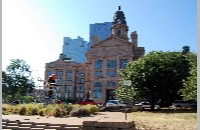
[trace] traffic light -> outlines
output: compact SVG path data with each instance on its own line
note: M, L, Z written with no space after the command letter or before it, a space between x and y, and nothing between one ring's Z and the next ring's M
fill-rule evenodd
M48 83L51 84L55 84L56 77L55 74L52 74L48 79Z
M55 85L56 81L55 82L56 78L55 74L52 74L52 75L48 77L47 83L49 83L47 85L49 89L48 92L49 99L50 98L54 97L53 96L53 90L52 86Z

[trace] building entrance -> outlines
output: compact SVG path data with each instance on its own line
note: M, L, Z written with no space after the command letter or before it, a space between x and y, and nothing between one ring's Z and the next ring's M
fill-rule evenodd
M106 101L111 100L112 100L116 99L115 92L115 90L106 90Z

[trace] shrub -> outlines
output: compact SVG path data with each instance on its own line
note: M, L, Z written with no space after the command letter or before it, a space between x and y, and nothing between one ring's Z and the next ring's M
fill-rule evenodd
M72 104L73 109L77 109L81 107L82 106L78 104L74 104L73 106Z
M11 105L9 109L9 112L12 113L14 112L15 106L13 106Z
M38 114L41 116L45 116L45 110L47 109L43 108L41 110L40 108Z
M2 111L2 115L8 115L9 113L5 111Z
M78 109L74 109L70 112L70 116L74 116L72 117L79 116L88 116L91 114L84 108L76 108Z
M68 115L72 109L73 111L73 106L71 105L65 105L64 108L67 112Z
M88 112L86 113L89 113L90 115L91 111L91 105L83 105L79 108L84 109Z
M19 110L19 114L22 115L26 115L27 111L27 108L25 106L21 107L21 109Z
M19 106L15 106L15 108L14 106L11 112L15 114L19 114L19 112L21 108Z
M49 116L53 116L53 110L55 106L56 105L50 105L52 104L48 105L47 106L45 109L45 115Z
M53 116L58 117L62 117L66 115L67 113L68 112L64 109L58 106L56 106L53 110Z
M75 109L71 110L69 114L71 114L69 115L74 117L78 115L78 113L79 109Z
M44 108L43 104L41 103L39 104L21 104L13 106L12 105L8 105L6 104L2 106L2 114L7 114L11 113L23 115L34 115L47 116L51 116L60 117L68 115L68 114L72 116L87 116L91 114L96 114L94 113L99 111L99 110L98 106L92 105L82 105L74 104L76 105L67 104L69 105L63 104L52 104L48 105Z
M7 112L8 114L9 110L10 112L11 106L7 104L3 104L2 107L2 112Z
M34 104L35 108L42 109L43 107L43 103L38 103Z
M95 105L92 105L90 108L90 113L92 114L96 114L94 113L99 112L99 107Z
M90 114L90 113L89 109L81 108L79 110L80 116L89 116Z
M35 107L34 109L33 107L31 114L34 115L38 115L39 113L39 111L37 107Z
M28 115L32 115L33 107L34 107L33 104L25 104L25 106L27 110L26 114Z

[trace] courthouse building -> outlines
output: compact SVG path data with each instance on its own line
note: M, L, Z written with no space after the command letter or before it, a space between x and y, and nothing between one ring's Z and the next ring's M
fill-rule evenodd
M61 54L59 59L55 61L46 64L45 79L53 73L56 74L57 80L56 87L56 95L62 99L66 99L70 98L76 100L80 100L88 98L88 96L93 100L100 102L104 102L110 99L116 99L115 90L119 85L119 81L120 77L119 78L118 70L125 68L126 63L137 60L139 58L144 55L144 47L138 47L138 36L136 31L132 32L130 36L130 42L128 36L128 27L124 13L120 8L115 12L111 28L111 35L104 39L101 42L97 36L94 36L92 40L93 42L90 49L86 53L86 63L79 63L72 61L65 54Z

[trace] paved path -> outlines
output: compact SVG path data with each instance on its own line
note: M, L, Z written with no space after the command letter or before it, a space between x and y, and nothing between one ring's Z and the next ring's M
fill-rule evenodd
M44 123L59 124L76 125L82 125L83 121L97 121L102 122L100 121L108 122L112 121L113 122L125 122L130 120L125 120L125 114L121 112L100 112L96 115L94 115L86 117L66 117L60 118L43 116L29 116L11 115L2 115L2 119L8 119L12 121L16 121L17 120L29 122Z

